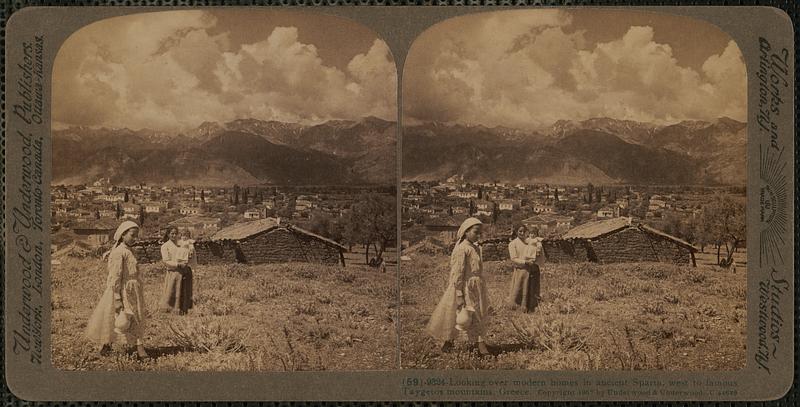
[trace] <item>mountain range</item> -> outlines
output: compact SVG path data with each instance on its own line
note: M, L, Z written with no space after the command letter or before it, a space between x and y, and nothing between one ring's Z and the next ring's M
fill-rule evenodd
M471 182L500 181L518 183L548 183L567 184L600 183L719 185L744 185L746 178L746 123L723 117L712 121L688 121L667 125L606 118L595 118L582 121L562 120L542 129L528 130L431 122L407 127L403 130L403 180L439 180L454 177Z
M450 124L432 122L405 127L403 131L403 180L439 180L456 177L472 182L500 181L517 183L596 184L626 183L641 184L744 185L746 178L746 124L726 117L710 121L688 121L667 125L603 118L582 121L562 120L537 130ZM144 129L140 130L76 127L53 131L53 182L57 184L85 184L107 177L115 184L185 185L328 184L395 183L396 123L372 117L358 120L332 120L315 126L244 118L225 123L205 122L190 131L175 133Z
M76 127L53 131L53 182L57 184L86 184L105 176L114 184L200 185L311 184L395 183L396 123L372 117L354 121L337 120L309 126L293 123L244 119L224 123L206 122L187 132L173 133L144 129L140 130Z

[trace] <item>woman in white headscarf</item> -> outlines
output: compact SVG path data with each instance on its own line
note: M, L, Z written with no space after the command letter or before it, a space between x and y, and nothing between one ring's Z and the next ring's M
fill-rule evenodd
M138 238L139 226L131 221L125 221L119 226L114 235L114 246L107 254L107 264L108 274L105 290L90 318L86 330L86 334L88 338L101 345L101 355L107 355L111 350L111 346L115 341L129 346L135 345L138 358L144 358L148 356L144 348L143 340L146 315L144 297L136 259L130 247Z
M450 258L450 273L447 286L427 325L427 332L436 339L443 341L442 351L446 351L453 347L453 340L457 338L460 331L465 331L471 343L477 343L478 351L483 355L489 354L484 338L488 322L489 306L489 299L487 287L482 275L482 258L477 243L481 233L481 221L476 218L468 218L462 224L457 234L456 243ZM457 325L457 315L459 320Z

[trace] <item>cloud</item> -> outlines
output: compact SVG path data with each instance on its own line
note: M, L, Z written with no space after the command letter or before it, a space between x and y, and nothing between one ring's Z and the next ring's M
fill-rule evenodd
M392 120L396 119L396 68L385 42L376 39L369 50L354 57L344 69L329 65L321 58L315 45L303 43L296 27L278 27L252 42L232 46L229 36L212 15L203 12L179 11L129 16L105 20L86 27L68 39L58 55L54 72L54 120L61 124L178 130L194 127L204 121L227 121L240 118L305 122L316 122L332 119L355 119L370 115Z
M406 61L404 109L410 121L423 120L452 121L496 126L536 127L550 124L559 119L586 119L594 117L606 117L663 123L688 119L709 120L725 115L740 120L746 120L746 74L741 52L732 40L720 55L710 55L700 71L681 65L669 44L656 43L654 29L648 26L632 26L619 38L593 44L587 44L585 30L573 29L569 13L553 10L536 18L511 11L470 16L470 22L454 19L434 27L417 39Z

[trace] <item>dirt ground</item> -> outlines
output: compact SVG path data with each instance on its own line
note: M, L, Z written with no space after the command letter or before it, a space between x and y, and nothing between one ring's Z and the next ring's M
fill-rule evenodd
M397 367L395 322L396 316L396 274L381 273L372 268L351 264L346 267L307 264L198 266L194 270L194 307L186 317L157 311L157 305L163 282L163 269L157 265L143 265L145 299L152 318L148 319L145 342L152 359L140 362L127 353L124 347L116 346L113 355L100 357L97 346L86 340L83 334L88 319L105 286L106 266L97 258L65 258L52 268L52 349L54 367L67 370L241 371L329 370L334 371L387 370Z
M715 256L700 254L697 267L658 263L600 264L546 264L542 270L541 303L534 313L526 314L512 310L504 304L510 282L511 265L506 262L486 262L484 272L488 285L493 312L488 330L488 341L492 355L481 357L460 337L453 352L441 353L437 343L423 331L446 285L448 272L446 256L417 255L401 264L401 364L403 368L430 369L634 370L737 370L745 367L746 315L746 272L745 253L738 253L736 271L712 266Z

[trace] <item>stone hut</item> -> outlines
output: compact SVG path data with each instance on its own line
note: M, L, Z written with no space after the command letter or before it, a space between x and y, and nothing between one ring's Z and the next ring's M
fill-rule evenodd
M253 264L295 262L307 262L327 264L345 264L344 257L346 247L332 240L292 225L281 224L279 220L268 218L233 225L219 230L206 242L196 242L195 247L199 264L237 262Z
M587 241L573 241L561 239L546 239L541 242L545 253L546 261L554 263L564 263L585 262L590 261L589 256L590 246Z
M162 243L160 238L148 238L144 239L141 239L136 242L131 249L137 260L137 262L141 264L156 263L161 261L161 247Z
M510 238L506 237L498 237L496 238L486 239L479 242L481 249L482 259L485 261L501 261L509 259L509 249L508 249Z
M424 226L425 230L431 233L444 234L449 240L454 240L457 232L461 224L469 217L465 215L450 215L430 219Z
M112 237L120 222L114 219L108 219L102 218L100 219L83 221L78 223L71 227L72 232L86 243L94 247L102 246L112 241Z
M632 224L631 218L619 217L586 223L570 230L559 239L543 241L543 246L548 262L560 263L590 261L602 263L637 262L666 262L676 264L691 264L696 267L695 253L698 249L687 242L676 237L642 224Z

